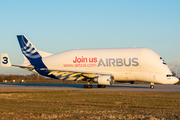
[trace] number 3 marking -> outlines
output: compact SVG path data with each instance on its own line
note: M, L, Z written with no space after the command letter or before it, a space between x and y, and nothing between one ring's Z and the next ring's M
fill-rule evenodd
M6 64L8 63L8 58L7 57L3 57L4 61L1 63Z

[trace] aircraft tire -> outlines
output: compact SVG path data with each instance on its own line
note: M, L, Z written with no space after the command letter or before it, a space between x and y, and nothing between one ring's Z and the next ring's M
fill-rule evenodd
M93 88L93 85L88 85L87 84L88 88Z
M93 88L93 85L84 85L84 88Z
M97 85L97 88L106 88L106 85Z
M153 89L154 89L154 85L151 85L150 88Z
M97 88L101 88L101 85L97 85Z
M89 86L85 85L84 84L84 88L87 88Z

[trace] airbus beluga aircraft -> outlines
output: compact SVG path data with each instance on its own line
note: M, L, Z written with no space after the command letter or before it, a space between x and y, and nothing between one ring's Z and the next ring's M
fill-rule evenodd
M1 65L5 67L16 66L45 76L62 80L68 80L77 81L81 80L84 81L88 81L84 88L90 88L94 87L89 83L92 82L98 83L97 88L104 88L108 85L112 85L115 81L118 82L128 82L133 83L133 81L142 81L151 83L150 88L154 88L154 83L165 84L174 84L178 82L178 78L174 77L166 64L162 58L155 52L150 49L146 48L133 48L99 49L81 49L71 50L52 55L52 54L44 52L37 50L29 40L23 35L17 35L18 40L23 54L25 58L24 64L18 65L11 65L10 61L7 54L2 54L1 61Z

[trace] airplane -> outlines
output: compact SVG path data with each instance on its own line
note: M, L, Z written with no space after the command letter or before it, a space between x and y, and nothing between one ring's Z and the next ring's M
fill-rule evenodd
M63 80L80 81L80 80L88 82L84 86L84 88L91 88L94 86L90 83L93 82L98 83L97 88L104 88L108 85L112 85L115 81L121 83L125 82L134 83L134 81L141 81L150 83L150 88L153 89L154 87L154 83L163 84L173 84L178 83L179 79L172 75L172 74L168 67L162 58L157 53L152 50L148 48L122 48L100 49L80 49L70 50L62 52L56 54L52 54L38 50L34 47L32 43L29 41L25 35L16 35L19 42L20 48L22 52L25 59L24 63L20 65L12 65L9 59L8 54L1 54L1 65L4 67L9 67L13 66L22 68L39 74L45 76L52 78Z

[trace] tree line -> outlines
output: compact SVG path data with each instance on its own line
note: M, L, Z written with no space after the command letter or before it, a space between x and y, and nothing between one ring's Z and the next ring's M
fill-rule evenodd
M26 75L16 75L8 74L10 75L1 74L0 77L0 82L3 82L3 80L7 80L10 81L14 80L18 81L25 80L42 80L40 81L45 80L49 80L49 78L43 76L33 73L34 74Z

